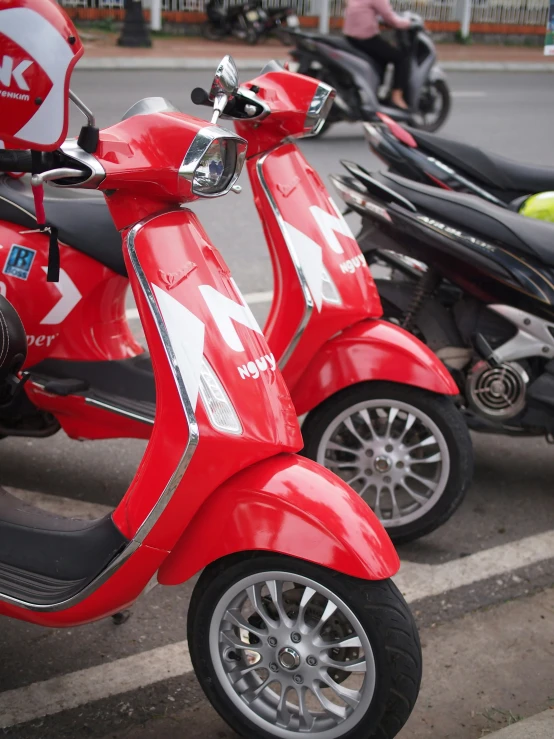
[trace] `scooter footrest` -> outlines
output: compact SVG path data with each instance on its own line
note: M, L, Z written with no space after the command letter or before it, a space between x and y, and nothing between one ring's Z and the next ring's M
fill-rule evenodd
M38 605L51 605L65 601L78 593L87 585L90 578L70 581L57 579L43 575L25 571L15 567L0 563L0 592L12 598Z

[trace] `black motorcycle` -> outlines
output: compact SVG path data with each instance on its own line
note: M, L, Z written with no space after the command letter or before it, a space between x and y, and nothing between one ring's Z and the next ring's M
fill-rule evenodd
M337 95L322 132L335 122L344 121L369 121L376 120L377 113L384 113L394 120L403 122L428 131L435 131L444 123L449 113L451 104L450 91L443 72L437 63L436 49L429 34L424 28L421 18L411 14L412 27L406 30L396 30L397 43L405 48L410 58L410 73L407 88L402 92L410 110L404 110L394 106L390 102L392 75L389 66L370 57L356 48L343 36L327 35L297 31L292 34L295 47L289 54L298 62L298 72L320 79L336 89Z
M261 20L264 25L264 35L268 37L274 35L281 40L283 44L289 45L293 43L291 32L299 27L299 20L295 9L289 6L271 7L264 8L260 2L258 8Z
M435 185L444 189L477 195L497 205L506 207L517 211L530 194L554 190L554 167L527 165L458 141L400 125L390 120L364 124L365 135L372 151L389 166L391 172L428 185Z
M527 218L476 197L442 190L390 174L370 174L357 165L343 162L350 176L332 176L333 183L349 208L362 215L362 228L357 240L369 263L384 263L391 268L392 279L376 279L385 315L419 337L446 363L459 387L461 402L472 429L515 434L546 434L549 441L554 441L554 225Z
M252 0L243 4L226 7L221 0L210 0L206 6L207 21L201 26L204 37L210 40L220 40L228 36L234 36L252 45L256 44L264 32L264 21L261 16L257 0Z

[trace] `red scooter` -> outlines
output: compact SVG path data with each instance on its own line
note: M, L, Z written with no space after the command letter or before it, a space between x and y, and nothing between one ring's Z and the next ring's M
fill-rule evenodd
M54 152L41 159L55 165L38 173L40 156L32 155L36 187L43 180L70 182L74 188L89 184L91 159L105 172L100 185L114 220L122 232L125 263L150 351L156 386L156 416L146 454L124 498L112 514L95 521L64 519L27 505L0 488L0 615L47 626L70 627L114 614L135 600L149 583L179 584L203 570L193 592L188 619L188 642L195 671L209 699L229 724L245 737L277 738L303 736L361 739L378 735L394 737L408 718L417 696L421 674L421 652L411 612L388 578L398 570L398 559L388 536L365 504L337 477L310 461L293 455L302 445L296 414L280 372L273 366L246 384L237 369L272 355L222 259L192 212L181 206L198 198L224 195L232 187L244 162L245 140L216 125L218 115L236 91L236 70L228 59L220 65L213 89L214 113L211 124L178 113L161 103L143 102L124 121L101 132L85 126L82 138L90 143L90 154ZM52 35L75 47L78 38L54 3L43 0L9 0L20 11L16 28L45 27L28 42L26 51L32 58L33 41L53 59ZM0 299L2 400L21 393L19 370L25 360L25 331L16 313L3 295ZM8 152L0 160L25 169L28 155ZM237 318L231 346L226 316L231 309ZM10 36L5 11L0 3L0 33ZM318 85L304 89L306 112ZM36 74L25 78L34 99ZM5 119L0 118L0 135L5 135Z
M439 359L414 337L380 318L382 310L373 280L354 238L317 174L289 138L317 132L332 100L331 89L319 83L308 115L303 107L306 96L313 93L313 79L294 75L272 62L259 78L243 86L225 110L249 145L248 169L272 257L276 291L265 331L272 353L259 356L236 369L245 384L280 366L291 391L298 416L308 414L303 424L304 454L336 471L372 507L395 541L406 541L427 534L448 519L461 502L472 475L472 450L466 426L448 395L457 394L457 387ZM126 268L119 255L119 235L103 202L87 194L79 198L60 188L72 180L58 180L45 202L50 221L58 227L62 245L60 283L45 283L49 244L43 235L23 233L33 227L31 187L25 182L4 177L0 191L0 244L12 244L3 269L6 292L20 313L29 336L27 395L11 408L0 409L0 432L48 436L61 426L73 438L149 437L154 419L155 390L150 359L133 338L125 316ZM235 323L255 325L249 310L218 299L210 299L231 348L237 345ZM89 174L85 188L103 184L104 168L74 140L61 146L67 157L78 156ZM167 288L186 280L191 266L184 264L178 270L160 276ZM199 88L192 93L194 102L211 105L208 94ZM140 105L166 105L165 101L153 99ZM119 145L118 159L130 152Z

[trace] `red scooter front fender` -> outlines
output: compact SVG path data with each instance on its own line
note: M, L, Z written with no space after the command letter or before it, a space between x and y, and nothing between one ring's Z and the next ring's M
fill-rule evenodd
M157 578L162 585L181 584L213 561L241 551L270 551L310 561L358 578L377 580L393 576L399 569L398 556L387 534L369 507L344 483L332 473L309 460L292 454L281 454L251 466L231 478L208 498L160 569Z
M298 416L308 412L335 393L356 383L370 381L386 381L406 384L444 395L456 395L460 391L445 366L429 349L413 336L396 325L380 320L366 320L353 325L327 342L314 357L297 383L290 390Z

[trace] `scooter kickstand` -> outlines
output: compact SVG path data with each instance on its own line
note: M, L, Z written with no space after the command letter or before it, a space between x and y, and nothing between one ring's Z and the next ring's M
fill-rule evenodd
M111 616L114 625L119 626L127 622L131 615L131 609L126 609L122 611L114 614Z

